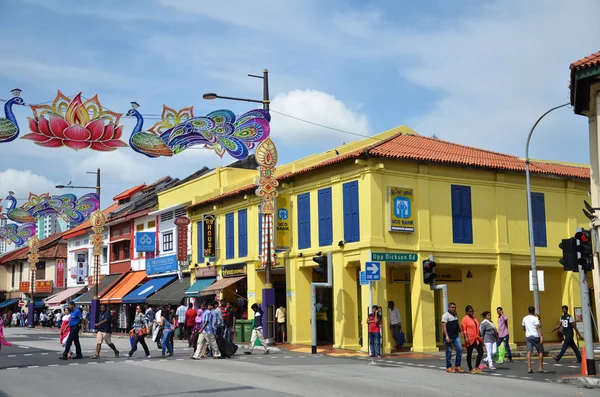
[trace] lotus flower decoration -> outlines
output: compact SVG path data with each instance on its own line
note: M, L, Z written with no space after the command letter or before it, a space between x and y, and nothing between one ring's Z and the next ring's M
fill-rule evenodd
M59 91L51 105L31 105L34 118L28 118L31 133L25 135L21 139L28 139L40 146L56 148L66 146L76 150L89 148L98 151L113 151L120 147L128 147L126 143L120 140L123 127L118 125L121 115L103 108L98 99L97 95L82 102L81 92L71 100Z

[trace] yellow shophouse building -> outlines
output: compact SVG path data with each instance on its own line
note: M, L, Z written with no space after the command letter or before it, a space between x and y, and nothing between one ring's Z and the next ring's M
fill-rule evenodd
M438 292L433 293L423 281L422 261L433 255L437 264L438 284L448 283L449 300L457 303L461 317L468 303L479 313L502 306L508 318L512 343L525 341L520 321L534 301L529 286L530 265L524 163L520 158L421 136L403 126L361 141L352 143L281 166L275 171L280 184L276 222L277 258L273 277L277 305L286 304L288 342L310 345L311 282L316 279L314 256L331 252L333 256L333 289L318 289L318 340L341 348L367 351L367 326L365 320L370 299L369 286L360 284L359 273L373 257L386 259L379 254L408 254L387 256L388 260L402 260L406 262L381 261L381 280L373 283L372 302L384 307L383 350L388 354L394 345L388 331L387 301L394 301L400 312L408 346L417 352L436 351L441 344L441 316L445 310ZM195 180L158 195L160 208L186 203L188 214L192 221L192 264L215 266L219 276L218 287L226 299L247 298L249 304L260 302L265 278L259 259L260 233L259 198L255 196L257 170L220 168ZM573 308L579 305L578 275L565 272L559 263L561 239L572 236L576 228L590 225L581 210L589 190L589 167L534 160L531 165L534 228L538 270L543 272L544 289L540 294L542 317L547 329L556 324L563 303ZM214 215L214 259L207 261L203 221ZM554 333L546 338L559 338Z

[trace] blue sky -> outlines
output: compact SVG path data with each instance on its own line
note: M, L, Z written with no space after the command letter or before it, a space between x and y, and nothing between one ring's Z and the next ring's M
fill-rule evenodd
M421 134L523 157L526 136L536 118L548 108L568 102L569 63L598 50L600 2L584 0L573 3L556 0L520 1L365 1L319 0L226 1L160 0L83 2L79 1L24 0L0 3L0 23L4 31L3 55L0 59L0 98L8 99L12 88L19 87L27 103L52 101L58 89L69 96L82 91L85 98L98 94L103 106L126 114L132 100L139 103L143 114L160 114L163 103L176 109L193 106L197 116L222 107L241 113L251 108L247 103L202 100L202 93L261 98L261 81L247 77L248 73L260 74L265 67L270 71L272 109L318 123L361 134L373 134L404 124ZM165 175L183 177L204 166L226 165L233 160L205 150L190 150L171 158L149 159L126 148L110 153L41 148L24 139L0 145L0 196L13 189L22 198L30 191L55 193L55 183L93 184L95 176L84 174L99 167L103 170L103 202L107 204L115 194L137 183L149 183ZM586 163L589 159L587 120L566 108L549 115L539 126L530 148L532 157ZM272 132L282 164L359 138L273 114ZM15 108L23 134L27 133L26 117L31 115L30 108ZM133 127L133 120L124 119L126 140Z

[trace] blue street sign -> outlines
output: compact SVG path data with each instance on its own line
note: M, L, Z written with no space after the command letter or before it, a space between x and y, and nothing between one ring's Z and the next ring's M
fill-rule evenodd
M365 271L361 271L360 274L360 285L368 285L369 283L369 282L366 277L366 273Z
M146 260L146 271L147 275L160 273L173 272L178 270L178 264L176 255L169 255L171 256L158 257Z
M136 252L156 252L156 237L154 232L136 232L136 238L135 242L136 246Z
M380 272L381 266L380 262L366 262L366 280L371 281L378 281L382 278Z

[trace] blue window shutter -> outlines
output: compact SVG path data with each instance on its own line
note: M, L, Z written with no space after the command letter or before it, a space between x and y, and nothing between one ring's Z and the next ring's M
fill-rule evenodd
M451 185L452 218L453 243L473 244L472 217L471 189L469 186Z
M200 222L197 222L197 234L196 232L197 238L197 263L202 263L204 255L203 254L204 249L203 246L203 224L200 220Z
M333 244L332 225L332 188L326 188L318 191L318 203L319 225L319 246L327 246Z
M238 244L239 258L248 256L248 243L247 220L247 210L246 209L238 211Z
M310 193L305 193L297 196L298 204L298 249L310 248L311 244L310 216Z
M360 241L360 231L359 206L358 181L354 181L343 184L343 200L344 222L344 242L355 242Z
M226 215L226 259L230 259L234 258L235 254L234 249L234 213L230 213Z
M259 212L258 217L258 254L259 256L262 255L262 213Z
M547 247L546 228L545 205L545 199L543 193L537 193L531 192L532 214L534 234L534 246Z

